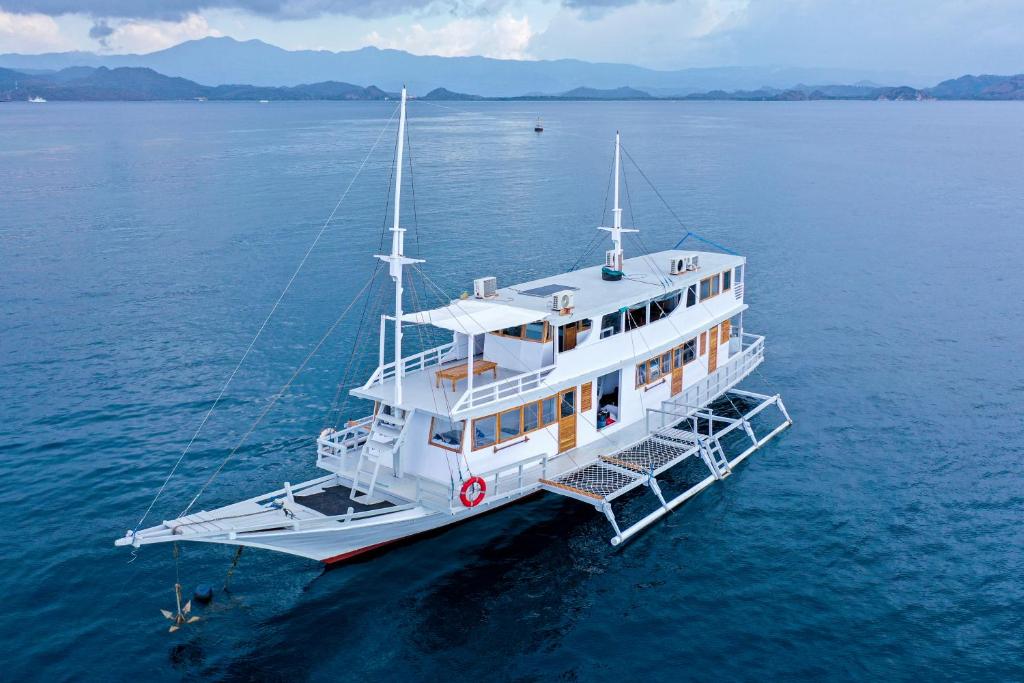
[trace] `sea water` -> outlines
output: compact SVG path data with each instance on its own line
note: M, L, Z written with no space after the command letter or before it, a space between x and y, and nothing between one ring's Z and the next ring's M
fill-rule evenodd
M166 544L130 552L111 543L138 521L310 245L321 234L301 271L146 521L153 525L180 512L369 278L384 245L395 103L64 103L0 105L0 476L3 679L88 680L444 680L466 676L488 680L1021 680L1024 676L1024 434L1024 302L1024 110L1020 103L687 103L414 103L403 211L409 253L425 259L406 305L432 306L471 287L474 276L495 275L502 286L602 261L607 244L594 227L609 220L607 190L615 130L627 151L624 222L642 232L626 241L627 254L670 248L689 231L748 257L746 329L767 336L767 359L746 386L782 395L796 423L734 473L617 550L604 517L576 502L546 494L383 554L326 572L315 562L256 550L243 554L227 594L220 592L234 549L184 544L177 564ZM340 405L338 382L363 380L376 364L376 314L390 296L384 282L335 331L205 492L198 506L209 508L316 476L314 438L324 425L359 414L360 405ZM176 580L187 594L201 581L219 589L199 621L172 635L159 610L173 607ZM638 493L626 506L643 511L653 500Z

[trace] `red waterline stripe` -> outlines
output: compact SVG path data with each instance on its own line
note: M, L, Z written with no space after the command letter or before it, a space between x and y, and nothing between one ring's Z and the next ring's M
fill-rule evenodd
M370 545L363 548L334 556L321 560L325 564L335 564L356 556L370 551L393 542L399 539L394 539Z

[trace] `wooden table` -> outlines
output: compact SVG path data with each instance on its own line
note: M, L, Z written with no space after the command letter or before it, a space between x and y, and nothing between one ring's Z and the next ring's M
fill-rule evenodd
M436 386L440 386L442 380L450 380L453 392L455 391L458 380L468 377L468 363L461 363L452 367L437 371L436 376ZM488 371L491 371L495 380L497 380L497 363L492 361L481 360L473 362L473 374L478 375Z

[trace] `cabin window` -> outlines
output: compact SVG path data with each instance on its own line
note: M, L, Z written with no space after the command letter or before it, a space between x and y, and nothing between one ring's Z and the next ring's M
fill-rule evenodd
M556 410L556 398L552 396L541 401L541 412L542 422L544 426L552 424L557 421Z
M430 433L430 444L453 451L459 452L461 451L465 422L461 421L452 421L444 418L434 417L431 422Z
M648 372L648 381L653 382L659 379L662 375L662 365L660 356L652 359L648 363L649 367Z
M500 434L499 441L502 441L518 437L522 431L522 419L521 408L517 408L500 413L499 430Z
M711 278L711 296L717 296L720 292L720 278L718 274L717 274Z
M575 412L575 391L571 389L562 394L560 405L560 417L565 418L572 416Z
M684 363L683 356L683 346L681 345L673 348L673 368L679 368L683 367Z
M540 402L533 402L523 406L523 433L534 431L539 428L540 424L539 418Z
M693 284L688 287L686 297L686 307L688 308L696 305L697 301L697 285Z
M539 321L524 325L506 328L495 333L500 336L536 342L542 342L546 341L547 333L547 325L546 321Z
M606 314L602 317L601 326L601 338L612 336L621 332L621 328L622 314L620 310L615 312Z
M637 365L636 378L636 386L639 387L643 386L647 384L647 375L648 363L644 362Z
M497 428L497 415L491 415L473 420L473 446L474 450L492 445L496 442Z
M700 297L701 301L702 301L711 297L711 278L706 278L700 281Z
M700 355L704 355L706 353L707 345L707 332L702 332L699 338L700 340Z
M735 281L738 285L743 282L744 272L744 265L739 265L735 267Z
M546 323L542 321L538 322L529 323L525 325L525 333L524 338L531 341L544 341Z
M722 272L722 286L721 288L723 292L731 289L732 275L732 270L727 270Z
M627 311L626 318L626 330L627 332L637 328L643 326L647 323L647 305L645 301L643 305L631 308Z
M661 319L669 315L678 305L681 299L681 293L676 292L654 300L651 302L650 319L651 322Z
M693 361L696 357L696 353L697 341L694 337L683 344L683 365Z

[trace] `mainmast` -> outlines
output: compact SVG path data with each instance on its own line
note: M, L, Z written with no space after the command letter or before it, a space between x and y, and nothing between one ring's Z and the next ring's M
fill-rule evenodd
M623 266L622 232L639 232L635 229L627 229L622 227L622 211L620 203L620 169L621 165L620 142L620 134L616 130L615 143L614 166L614 190L613 227L600 227L599 229L610 232L613 243L613 249L609 253L610 259L606 260L606 267L621 273Z
M392 234L392 250L390 255L376 257L389 263L389 273L395 285L394 342L395 374L394 407L398 407L402 400L402 380L404 373L402 361L403 274L403 265L422 262L422 260L407 258L404 254L404 237L405 229L400 226L400 208L406 120L406 110L407 92L404 85L401 92L400 113L396 162L396 168Z

